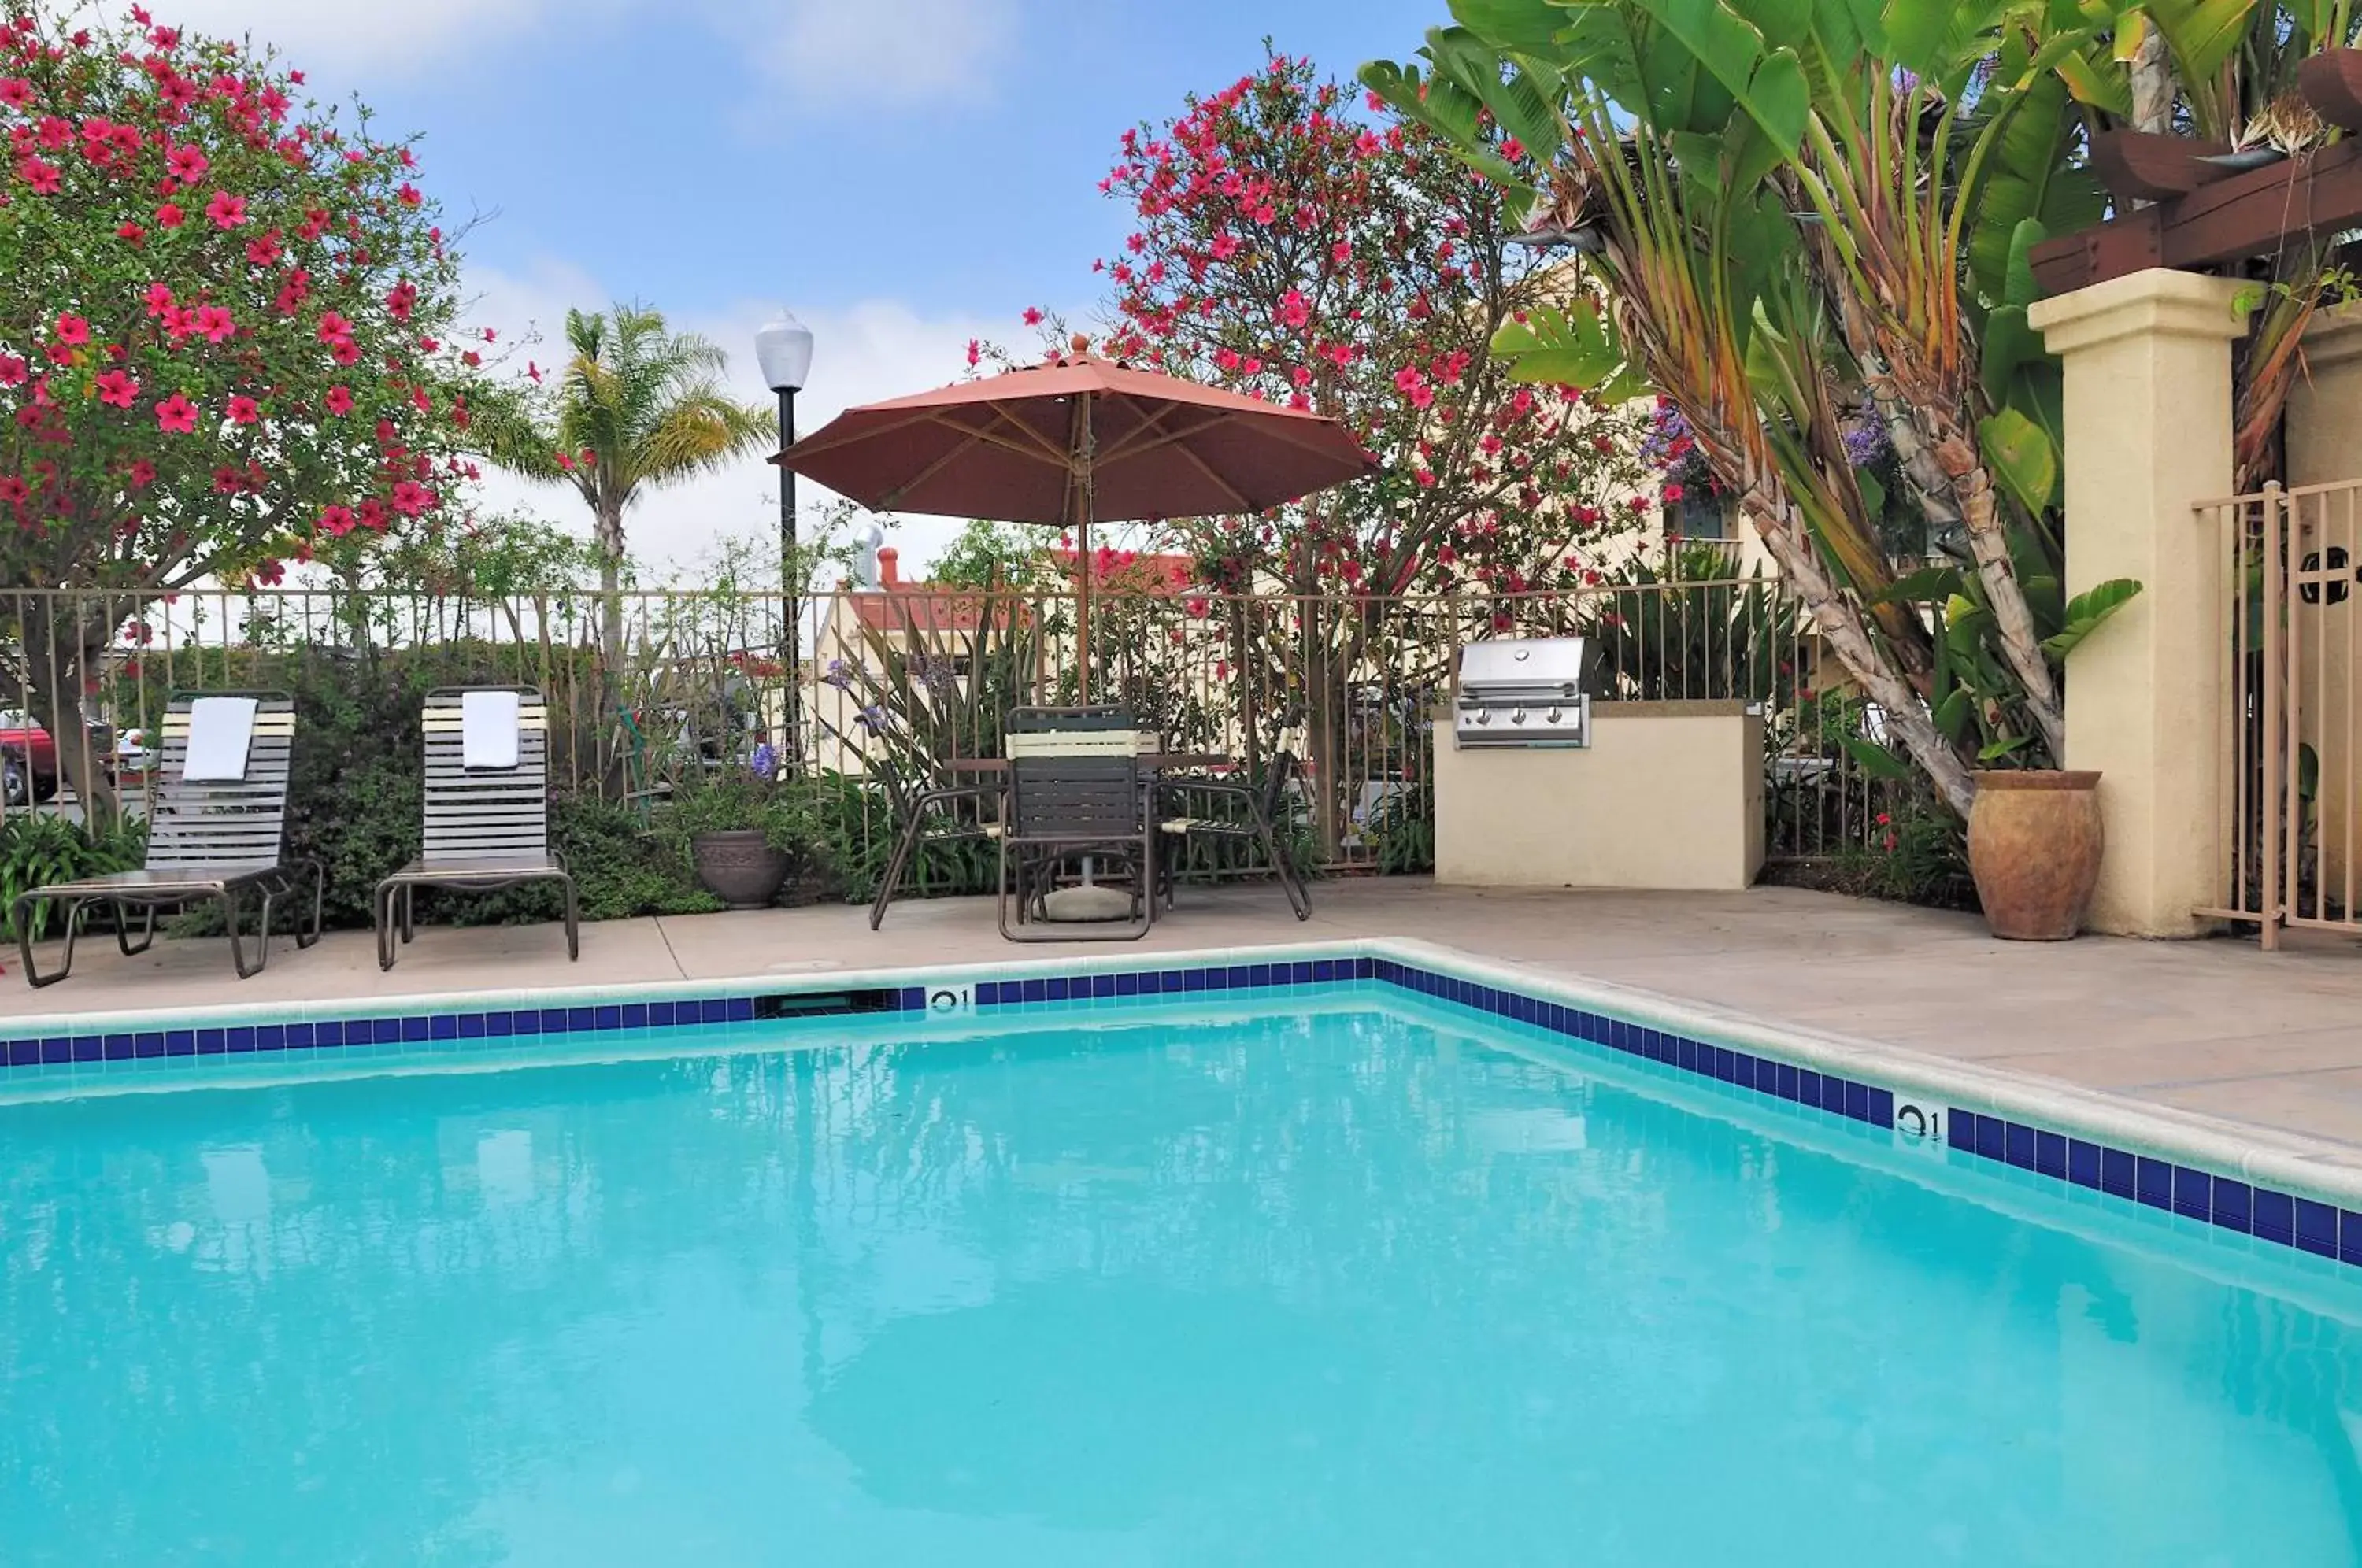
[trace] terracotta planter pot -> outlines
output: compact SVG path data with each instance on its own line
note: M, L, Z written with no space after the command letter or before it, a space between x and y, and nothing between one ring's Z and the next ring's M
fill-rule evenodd
M738 830L695 834L690 843L693 867L701 884L732 909L757 909L770 906L784 884L789 868L789 856L770 846L760 830Z
M2079 933L2098 878L2103 848L2103 824L2096 790L2101 775L2095 771L1981 771L1975 775L1978 790L1968 824L1968 856L1980 900L1992 935L2010 940L2055 941L2070 939Z

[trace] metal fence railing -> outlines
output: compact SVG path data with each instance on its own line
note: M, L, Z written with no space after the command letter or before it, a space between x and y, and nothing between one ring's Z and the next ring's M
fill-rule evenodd
M802 602L796 679L783 659L787 625L777 596L689 591L579 592L496 598L291 589L146 594L57 590L0 591L0 813L140 812L160 714L174 690L234 686L291 689L309 730L368 723L441 685L492 680L536 685L549 699L556 788L646 805L717 770L753 765L760 748L838 788L835 830L866 855L891 831L889 800L874 778L883 762L911 778L947 777L954 759L999 755L1001 718L1012 705L1075 700L1083 657L1072 599L1060 592L976 591L907 585L814 596ZM1094 700L1128 703L1173 749L1226 754L1253 774L1284 751L1301 765L1299 833L1331 868L1411 869L1422 864L1435 712L1450 699L1456 648L1471 637L1584 634L1600 646L1604 700L1745 699L1766 711L1767 840L1776 858L1820 856L1872 842L1883 788L1855 767L1846 741L1865 732L1865 707L1823 670L1816 638L1774 578L1725 574L1546 592L1371 597L1108 591L1094 596L1089 657Z
M2257 924L2265 947L2276 946L2284 925L2362 933L2362 800L2356 793L2357 745L2362 745L2362 647L2354 619L2362 610L2362 480L2284 489L2271 484L2259 492L2200 503L2199 521L2211 528L2225 583L2213 645L2222 652L2224 698L2219 750L2216 855L2223 901L2196 912Z

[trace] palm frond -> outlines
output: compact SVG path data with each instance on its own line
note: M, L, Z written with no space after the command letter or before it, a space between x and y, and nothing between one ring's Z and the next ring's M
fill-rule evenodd
M688 391L669 405L642 443L643 458L638 469L644 483L662 484L720 469L756 451L776 448L779 436L776 412L737 403L717 389L709 387Z

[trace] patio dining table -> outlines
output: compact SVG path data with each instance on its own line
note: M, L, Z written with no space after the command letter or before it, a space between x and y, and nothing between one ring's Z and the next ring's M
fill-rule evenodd
M1163 775L1227 770L1237 766L1234 759L1223 754L1178 752L1142 751L1137 758L1143 783L1153 788ZM1010 766L1008 757L950 758L945 765L948 771L993 778L1006 776ZM1048 917L1054 921L1071 920L1085 923L1113 917L1109 913L1061 914L1054 907ZM1092 857L1084 857L1084 887L1064 889L1052 897L1059 900L1091 889Z

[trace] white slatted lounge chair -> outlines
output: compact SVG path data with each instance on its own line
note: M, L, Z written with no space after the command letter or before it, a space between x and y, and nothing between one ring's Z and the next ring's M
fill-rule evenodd
M160 780L142 868L51 885L20 896L14 909L27 979L35 988L55 983L71 973L81 912L93 903L107 907L120 949L127 956L146 951L154 937L157 911L214 900L223 909L236 973L244 979L267 965L272 903L309 880L312 904L308 931L298 926L298 947L309 947L320 938L324 874L316 861L287 862L283 851L288 785L295 723L292 700L281 691L176 694L165 710ZM43 976L34 964L33 911L43 902L64 904L64 955L60 969ZM259 895L260 927L255 961L248 966L241 924L247 896ZM144 911L144 928L135 945L126 916L127 908Z
M539 881L557 881L563 888L565 926L569 959L579 960L577 884L548 841L548 717L542 693L530 687L439 688L426 696L422 717L425 743L424 834L422 856L378 885L373 919L381 969L393 967L399 946L414 936L414 893L420 887L480 892Z

